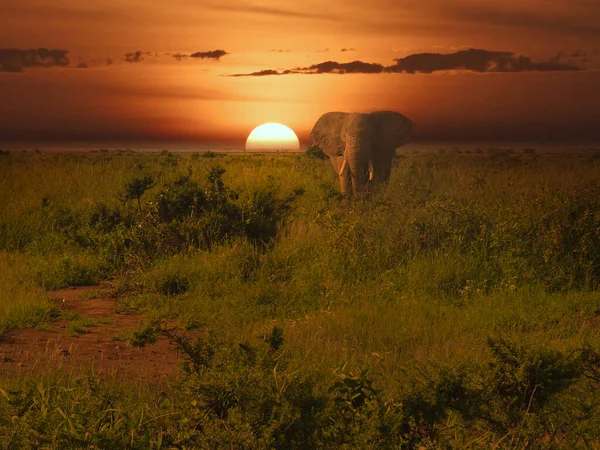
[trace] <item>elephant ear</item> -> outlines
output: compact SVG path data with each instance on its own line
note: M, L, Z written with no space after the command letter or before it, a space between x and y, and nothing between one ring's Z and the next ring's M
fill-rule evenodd
M414 123L402 114L392 111L378 111L371 113L376 129L376 146L380 152L387 153L393 153L399 147L400 147L410 140L414 127Z
M345 146L342 136L342 130L345 118L347 117L347 113L341 112L330 112L321 116L315 124L310 135L311 141L320 148L327 155L331 158L343 155Z

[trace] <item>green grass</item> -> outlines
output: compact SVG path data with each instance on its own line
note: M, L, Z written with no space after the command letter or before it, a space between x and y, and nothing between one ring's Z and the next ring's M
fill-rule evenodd
M1 155L0 238L0 330L42 325L57 313L43 291L66 286L107 282L121 311L143 311L149 321L138 329L114 337L143 345L162 332L177 342L188 361L188 375L169 387L154 404L151 390L87 378L75 380L45 373L28 380L1 380L6 400L0 399L0 431L18 445L78 448L87 446L209 448L222 444L236 448L282 448L499 447L600 447L599 349L600 343L600 165L598 153L548 154L484 150L475 153L439 152L400 155L396 160L391 182L363 200L341 201L330 162L298 155L195 155L115 153ZM68 329L74 336L89 326L73 316ZM193 340L190 328L200 327L200 341ZM78 400L84 392L92 392L89 401ZM19 416L18 426L4 418Z
M43 289L32 281L27 256L17 253L0 252L0 338L5 329L33 327L57 315L57 307L51 302Z
M86 334L88 332L88 328L96 326L100 322L96 320L86 316L82 316L77 312L62 314L61 319L69 321L66 327L66 332L67 336L73 337L77 337L82 334Z

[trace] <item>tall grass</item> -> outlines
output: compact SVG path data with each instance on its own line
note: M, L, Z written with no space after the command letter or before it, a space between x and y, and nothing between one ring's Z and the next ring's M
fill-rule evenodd
M194 407L189 422L150 421L148 431L131 431L134 445L158 445L158 426L171 445L212 446L224 441L236 448L387 448L397 446L507 446L600 445L597 399L600 293L600 160L596 153L546 154L506 152L399 155L389 183L362 199L342 202L337 192L335 175L328 162L296 155L187 155L118 153L80 154L13 154L0 156L1 186L0 206L6 213L0 217L1 283L13 293L0 298L0 303L9 313L3 328L30 326L49 316L48 304L41 289L104 281L111 284L120 307L144 311L151 322L138 336L161 332L162 320L179 321L181 329L201 325L205 339L185 347L191 362L188 380L169 391L169 415ZM138 411L145 401L142 395L127 408ZM137 180L148 180L136 194L131 190ZM125 427L112 437L125 443ZM160 418L162 405L151 413Z
M0 252L0 337L6 329L31 327L56 316L57 309L55 305L51 303L45 291L32 280L28 259L20 254L10 254L6 252Z

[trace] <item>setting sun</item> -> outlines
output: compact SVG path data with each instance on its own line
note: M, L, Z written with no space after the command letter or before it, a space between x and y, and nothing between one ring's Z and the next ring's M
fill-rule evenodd
M255 128L249 135L246 142L246 150L299 150L299 140L295 133L291 128L279 123L265 123Z

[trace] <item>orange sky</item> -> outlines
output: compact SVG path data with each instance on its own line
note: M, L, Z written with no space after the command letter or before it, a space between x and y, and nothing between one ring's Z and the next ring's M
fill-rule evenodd
M276 1L256 0L101 0L0 0L0 140L148 140L152 139L243 142L251 129L264 122L281 122L293 128L304 142L317 117L330 110L355 111L394 109L416 121L419 138L463 140L491 138L588 140L600 141L600 4L597 0L454 0L280 0ZM41 47L69 52L42 53Z

